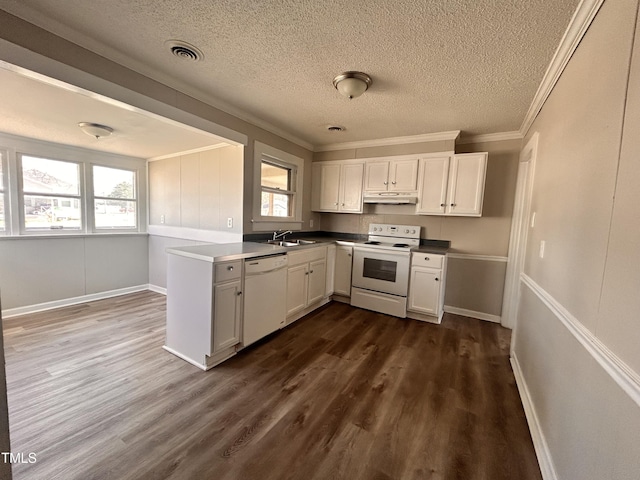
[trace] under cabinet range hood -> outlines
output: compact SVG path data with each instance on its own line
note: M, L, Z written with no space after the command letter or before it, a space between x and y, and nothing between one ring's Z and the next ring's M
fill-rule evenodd
M383 192L381 193L368 194L364 196L363 202L370 204L417 204L417 198L415 194L406 193L388 192Z

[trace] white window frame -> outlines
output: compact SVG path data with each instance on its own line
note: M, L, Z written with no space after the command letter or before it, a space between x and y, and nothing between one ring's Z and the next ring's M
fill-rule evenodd
M87 203L91 203L92 231L96 233L127 232L139 232L140 226L139 175L137 169L98 163L92 163L89 165L90 175L87 175L87 183L90 183L91 193L90 198L87 199ZM94 188L94 166L118 170L132 172L134 176L134 198L118 198L106 197L95 195ZM132 227L97 227L95 220L95 200L121 200L135 203L136 213L136 224Z
M18 215L21 235L41 235L45 233L48 235L63 235L87 233L87 205L84 181L85 175L83 162L68 160L46 155L29 153L21 151L16 154L17 159L18 197ZM23 156L74 164L78 166L79 195L61 194L46 194L34 192L25 192L23 182ZM44 196L53 196L60 198L78 199L81 209L80 228L76 229L47 229L47 228L27 230L26 225L24 200L25 195Z
M304 160L296 156L257 141L254 144L254 173L253 204L253 215L252 222L254 231L272 231L280 229L297 230L302 229L302 212L304 169ZM263 161L291 170L291 179L290 190L277 192L291 196L290 215L286 217L272 216L263 216L261 212L262 185L261 178L262 165Z

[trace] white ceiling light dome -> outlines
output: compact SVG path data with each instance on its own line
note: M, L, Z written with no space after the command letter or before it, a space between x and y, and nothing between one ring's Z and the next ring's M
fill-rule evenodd
M103 125L95 123L89 122L79 122L78 127L86 134L94 137L97 139L110 136L114 132L113 128Z
M338 90L338 92L350 99L356 98L363 94L372 84L372 80L370 76L363 72L349 71L340 74L334 78L333 83L334 87Z

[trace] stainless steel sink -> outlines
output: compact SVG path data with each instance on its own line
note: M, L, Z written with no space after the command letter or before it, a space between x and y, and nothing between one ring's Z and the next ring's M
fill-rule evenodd
M268 240L267 243L280 246L286 247L290 247L303 245L314 244L318 242L311 240L306 240L298 239L296 240L287 241L285 240Z

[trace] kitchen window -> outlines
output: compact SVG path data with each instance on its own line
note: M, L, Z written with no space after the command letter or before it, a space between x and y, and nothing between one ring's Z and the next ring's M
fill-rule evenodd
M261 143L255 142L254 194L253 231L271 231L279 229L302 229L302 184L304 163L303 159Z
M21 201L23 209L22 226L25 231L52 230L82 230L83 226L82 195L81 189L82 167L79 163L42 158L25 155L20 155L21 185Z
M92 169L93 175L93 198L95 229L135 229L137 225L137 212L136 173L133 171L94 165Z

